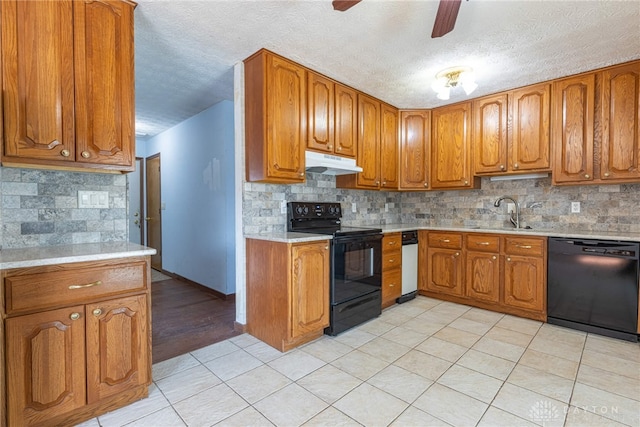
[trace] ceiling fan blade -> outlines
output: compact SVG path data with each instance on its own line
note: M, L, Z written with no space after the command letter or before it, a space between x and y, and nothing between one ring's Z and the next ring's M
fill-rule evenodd
M361 1L362 0L333 0L332 4L335 11L336 10L341 11L345 11L352 7Z
M440 37L448 33L454 29L455 24L461 2L461 0L440 0L440 1L431 37L434 38Z

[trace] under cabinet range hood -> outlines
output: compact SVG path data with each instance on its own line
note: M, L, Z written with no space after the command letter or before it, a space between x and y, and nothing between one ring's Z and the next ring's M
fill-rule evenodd
M306 167L305 168L307 172L327 174L328 175L342 175L363 172L362 168L356 165L355 159L316 152L314 151L306 151L305 154Z

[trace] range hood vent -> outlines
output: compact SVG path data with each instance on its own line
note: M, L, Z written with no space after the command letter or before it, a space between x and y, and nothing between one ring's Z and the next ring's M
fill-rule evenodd
M331 175L341 175L358 173L363 171L362 167L357 166L355 159L338 156L311 151L305 151L306 170L307 172Z

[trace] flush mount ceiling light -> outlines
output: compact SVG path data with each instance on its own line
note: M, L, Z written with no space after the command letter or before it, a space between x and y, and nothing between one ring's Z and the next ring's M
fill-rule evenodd
M462 87L467 95L471 94L478 86L475 82L475 76L472 69L469 67L460 66L444 69L436 74L436 79L432 85L432 89L437 93L437 98L444 100L448 100L450 96L450 89L460 86Z

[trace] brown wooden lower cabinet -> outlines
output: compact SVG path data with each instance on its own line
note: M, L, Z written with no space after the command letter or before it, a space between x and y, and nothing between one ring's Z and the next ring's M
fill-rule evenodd
M4 361L6 376L6 387L2 394L6 399L6 419L2 419L2 426L61 425L72 425L133 402L148 395L148 386L151 381L151 344L149 290L150 278L149 257L15 269L2 272L2 293L7 296L3 307L6 350ZM58 292L51 292L50 285L53 281L62 286ZM28 305L28 299L38 301L36 310ZM66 281L60 283L60 277L66 277Z
M402 293L402 233L389 233L383 235L382 244L382 258L383 262L382 269L382 308L386 308L394 304Z
M419 290L420 294L436 298L539 320L546 320L546 237L472 233L437 232L421 231L419 243ZM454 246L453 250L442 246Z
M283 352L319 337L323 334L324 328L329 326L329 282L330 260L329 241L301 243L287 243L253 239L247 239L246 247L247 263L247 332Z

